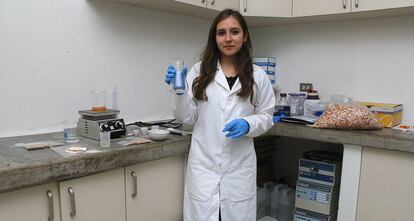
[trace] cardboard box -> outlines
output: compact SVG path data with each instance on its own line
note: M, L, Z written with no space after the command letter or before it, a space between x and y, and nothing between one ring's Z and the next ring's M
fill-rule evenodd
M383 127L393 127L400 124L402 119L403 104L380 103L368 102L367 102L358 102L359 104L367 106L369 110L373 112L383 125Z
M275 70L276 64L276 58L274 57L255 57L257 58L253 58L253 63L258 66L262 68L265 71L273 86L276 86L276 72L275 74L276 68Z
M275 67L276 65L276 58L274 57L256 57L254 58L253 59L253 63L259 66L266 66Z

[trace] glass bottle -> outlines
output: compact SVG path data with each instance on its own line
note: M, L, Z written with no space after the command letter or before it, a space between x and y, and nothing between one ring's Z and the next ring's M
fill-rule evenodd
M289 116L290 114L290 106L287 99L287 94L285 93L280 93L280 97L279 101L275 107L275 111L274 116Z
M280 98L278 104L279 105L284 106L288 106L287 95L286 93L280 93Z

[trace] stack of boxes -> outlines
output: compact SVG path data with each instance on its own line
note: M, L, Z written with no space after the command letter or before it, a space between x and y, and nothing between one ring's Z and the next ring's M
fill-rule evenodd
M402 120L403 110L403 105L401 104L384 103L364 102L358 102L358 104L366 106L371 112L373 112L378 119L382 123L383 127L387 127L387 128L396 126L400 124Z
M339 182L341 167L341 162L335 162L329 163L305 159L299 159L299 170L298 179L296 187L295 208L294 221L336 221L336 215L338 207L339 191Z
M253 58L253 63L260 67L265 71L271 82L273 87L276 87L276 76L275 72L276 62L276 58L274 57L255 57L257 58Z

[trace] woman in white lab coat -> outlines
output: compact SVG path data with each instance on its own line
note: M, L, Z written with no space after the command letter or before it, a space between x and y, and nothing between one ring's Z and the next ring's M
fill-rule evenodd
M264 71L252 63L252 52L249 34L245 20L239 12L227 8L215 18L210 29L207 45L201 56L201 62L194 65L188 74L186 80L187 87L183 95L174 95L174 114L176 118L186 124L194 125L189 155L185 185L184 206L184 221L218 221L220 216L223 221L256 221L256 157L252 138L262 134L269 130L273 124L272 117L275 103L275 99L271 84ZM168 85L175 76L175 69L170 65L167 72L165 81Z

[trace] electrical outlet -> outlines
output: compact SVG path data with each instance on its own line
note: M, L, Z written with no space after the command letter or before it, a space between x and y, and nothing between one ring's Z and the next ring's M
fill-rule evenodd
M303 92L307 92L308 90L312 90L313 88L313 84L311 83L300 83L300 91Z

